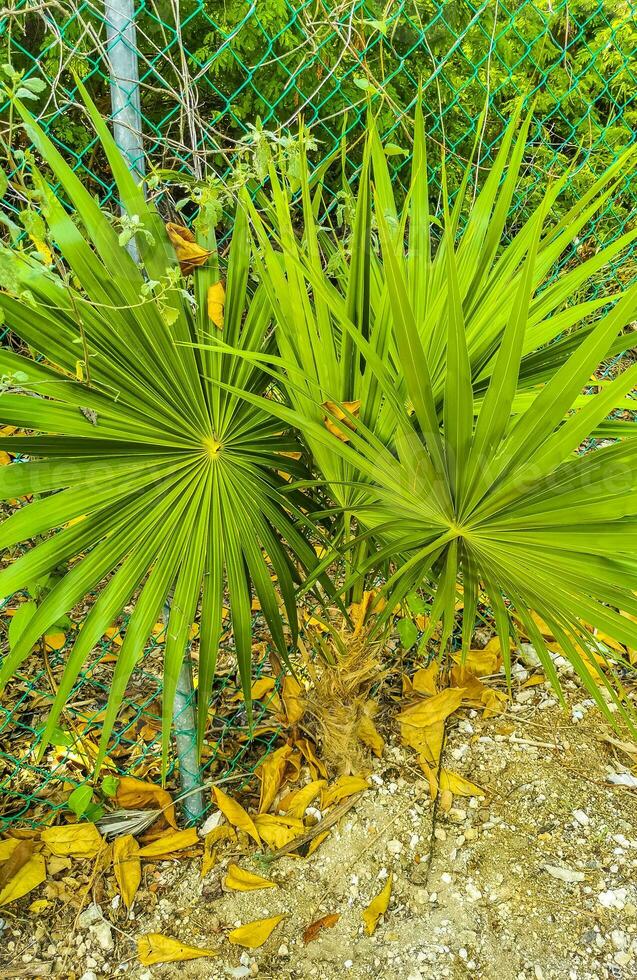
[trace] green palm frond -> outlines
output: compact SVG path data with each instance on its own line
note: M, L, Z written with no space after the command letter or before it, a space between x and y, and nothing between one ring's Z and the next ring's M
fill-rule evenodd
M31 547L0 571L0 593L7 597L62 566L67 569L42 602L0 667L0 687L8 682L50 625L96 589L97 593L68 658L43 739L45 745L74 683L96 643L129 603L135 601L111 685L100 750L102 758L129 678L167 599L171 597L164 665L163 747L166 758L175 689L195 615L202 610L198 684L200 745L204 735L226 597L229 601L237 659L247 704L250 698L252 596L256 596L281 655L287 657L286 619L294 642L296 627L295 591L300 570L314 567L317 557L307 538L309 501L299 493L288 493L282 471L302 476L289 456L298 443L268 411L266 400L258 408L217 384L221 378L241 392L264 394L270 378L255 363L191 346L217 331L207 312L207 290L220 279L213 234L201 243L211 256L194 274L194 303L184 288L174 251L160 217L130 175L103 121L85 94L90 116L106 153L126 212L137 219L140 266L119 243L116 229L26 110L17 106L34 143L71 207L66 210L36 168L32 170L49 236L59 255L59 268L47 267L24 247L3 251L3 267L11 269L12 285L0 293L0 305L8 325L40 358L36 360L8 349L0 349L0 371L11 382L0 398L0 420L30 432L2 439L2 448L27 460L0 468L0 486L3 499L34 497L0 525L2 551L31 539ZM248 290L250 248L246 216L238 209L228 258L224 337L241 351L263 353L271 346L271 318L263 288Z
M519 628L532 640L548 677L559 688L555 666L534 617L542 618L601 708L608 709L601 687L626 711L592 651L608 662L622 660L595 638L602 634L637 649L637 438L580 453L590 436L635 436L637 429L607 419L637 385L636 364L590 394L584 392L604 358L631 348L629 326L637 316L637 287L582 303L575 298L637 235L634 228L586 260L549 278L560 258L607 199L634 160L634 152L625 153L559 221L551 210L568 175L549 184L538 208L511 233L506 220L525 154L528 122L515 115L480 192L469 201L470 165L451 209L443 174L443 222L432 223L423 118L417 113L412 179L402 214L397 208L381 144L371 123L349 249L318 228L306 193L302 238L294 234L285 187L271 168L278 245L254 209L252 218L265 287L276 321L280 359L272 359L272 370L288 398L278 417L301 430L335 502L353 513L367 551L358 553L351 575L386 573L387 614L415 588L425 584L435 594L426 641L440 622L443 649L453 632L457 582L464 586L463 649L468 650L479 602L488 602L496 622L509 672L509 637ZM339 402L351 424L346 443L324 429L324 402ZM341 403L361 400L356 418Z

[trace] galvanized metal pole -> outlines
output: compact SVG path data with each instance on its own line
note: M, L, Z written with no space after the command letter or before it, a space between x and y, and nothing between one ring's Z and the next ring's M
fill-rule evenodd
M143 179L145 172L142 138L137 39L136 39L134 0L105 0L105 20L107 39L106 51L109 64L113 128L115 141L126 159L132 173ZM203 819L204 811L201 772L197 757L194 696L190 658L187 653L180 672L173 711L173 723L182 791L188 794L184 803L184 810L190 823L199 823ZM134 259L139 260L137 246L133 239L127 246ZM167 633L170 609L170 598L163 610Z
M106 52L109 64L113 129L116 142L128 161L131 171L143 178L145 171L142 140L141 111L139 85L138 53L136 36L134 0L105 0L105 23L107 39Z

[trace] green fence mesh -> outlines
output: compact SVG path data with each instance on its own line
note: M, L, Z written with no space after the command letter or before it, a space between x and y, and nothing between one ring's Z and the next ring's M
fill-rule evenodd
M301 118L313 128L316 164L327 157L347 134L348 161L355 170L363 118L370 100L382 134L391 145L397 186L410 162L413 107L421 84L431 142L444 146L459 165L467 158L477 136L480 140L478 173L487 168L513 102L523 95L534 110L531 147L515 208L524 209L551 173L577 161L560 205L564 207L587 187L593 177L634 140L637 132L637 3L584 0L489 0L481 4L459 0L399 0L384 3L367 0L206 0L139 0L135 9L144 146L151 165L200 181L213 174L223 177L234 162L258 172L263 140L282 146ZM0 16L0 63L45 79L48 87L34 106L49 134L81 173L90 189L106 203L113 195L113 185L77 102L74 77L80 75L105 116L111 109L103 5L88 2L11 0ZM32 760L41 730L41 716L51 696L50 680L40 661L37 671L28 673L0 712L0 792L6 800L0 822L19 818L46 819L65 797L60 787L82 777L73 746L62 747L40 767ZM152 771L158 756L157 738L139 741L139 730L155 724L159 688L155 644L147 652L129 697L111 756L118 771ZM637 187L626 178L583 239L562 261L569 262L623 233L635 210ZM109 678L103 667L80 678L72 701L76 722L90 735ZM229 771L249 771L254 755L245 743L238 743L230 754L215 749L207 764L214 767L218 758ZM597 290L614 288L637 277L635 249L622 255ZM226 712L216 748L236 738L240 718ZM338 171L328 187L338 208L341 176ZM51 652L52 674L65 653ZM7 106L0 108L0 125L7 126Z

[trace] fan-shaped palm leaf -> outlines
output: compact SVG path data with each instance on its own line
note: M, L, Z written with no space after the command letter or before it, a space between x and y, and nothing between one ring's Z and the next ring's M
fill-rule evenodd
M263 404L258 409L216 384L220 378L246 392L263 393L269 380L256 365L216 352L202 352L189 345L218 330L207 314L207 291L220 279L213 234L198 250L211 253L194 275L194 304L183 288L174 251L161 219L134 182L97 112L86 96L87 106L114 174L123 206L137 222L141 268L119 243L116 229L26 110L18 106L31 137L75 214L64 208L35 167L33 173L50 237L61 259L60 269L49 268L22 247L2 251L3 268L11 272L0 302L8 326L42 358L37 361L7 349L0 350L0 371L10 382L0 399L0 420L30 432L2 439L2 448L27 460L0 469L2 498L34 497L0 526L2 550L30 539L40 539L0 572L0 593L7 597L61 565L68 569L46 596L0 668L0 685L4 686L48 627L94 590L99 590L69 655L44 736L46 742L75 681L97 642L130 602L135 602L115 668L101 742L103 755L128 680L168 596L172 595L165 650L163 744L167 752L172 703L193 620L201 603L201 641L199 661L199 740L203 739L227 592L243 689L249 704L253 590L283 657L288 646L280 604L281 596L294 637L296 568L314 566L316 557L304 534L308 502L296 494L283 495L282 469L294 473L295 462L285 455L296 446ZM224 333L229 343L245 351L265 352L270 344L270 314L263 288L250 295L248 223L238 210L228 259Z

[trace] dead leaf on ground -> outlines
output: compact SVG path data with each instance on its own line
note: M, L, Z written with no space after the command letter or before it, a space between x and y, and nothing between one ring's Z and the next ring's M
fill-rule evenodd
M223 883L225 888L236 891L244 892L268 888L277 888L276 883L244 869L233 863L229 863L226 877Z
M303 817L308 806L317 798L321 791L326 785L326 781L322 779L312 781L305 786L289 794L286 799L281 801L280 809L284 811L286 816L299 819Z
M324 916L310 924L305 930L303 934L303 938L305 945L316 939L323 930L331 928L340 920L340 913L333 913Z
M157 933L151 933L138 938L138 956L142 965L153 965L166 962L173 962L190 960L218 955L216 950L199 948L190 946L170 937Z
M420 700L414 704L404 709L398 716L401 725L407 727L424 728L444 720L461 706L465 690L458 688L449 688L425 700Z
M0 908L22 897L43 883L46 879L46 864L44 856L40 854L34 854L29 859L20 869L19 873L10 879L0 893Z
M240 804L223 792L222 790L215 786L213 792L216 804L231 825L247 834L258 844L261 845L261 839L258 831L252 819Z
M195 827L184 830L170 831L140 849L139 856L144 859L159 857L165 855L171 855L176 852L195 846L199 843L199 836Z
M485 791L459 774L442 768L439 775L439 783L441 791L447 790L456 796L485 796Z
M281 698L283 703L287 724L291 727L297 724L303 715L305 710L305 706L303 698L303 689L299 682L295 678L290 675L286 675L283 680L281 691Z
M272 917L254 921L231 931L228 935L228 940L232 943L247 948L257 948L264 944L278 924L286 917L283 915L277 915Z
M205 836L204 843L204 852L202 860L201 873L203 879L217 862L217 853L214 847L218 842L236 837L235 829L226 823L213 829Z
M155 808L161 810L164 818L169 825L177 829L174 807L170 794L161 787L129 776L123 776L119 778L116 796L116 802L124 809L140 809Z
M384 740L377 730L371 717L367 714L363 714L359 722L357 729L357 736L372 752L379 759L382 755L384 747Z
M265 813L269 811L279 791L285 780L285 775L288 761L294 749L286 744L265 758L256 770L261 782L261 789L259 807L259 813Z
M141 864L139 855L140 851L139 845L133 836L129 834L116 838L113 844L113 855L114 873L125 908L130 909L132 905L141 881Z
M390 873L387 879L386 883L381 892L377 895L363 912L362 916L366 932L369 937L374 933L381 916L385 914L389 905L392 885L392 874Z
M89 822L46 828L42 831L41 838L48 848L54 855L72 857L78 859L86 859L95 857L106 845L95 824Z
M368 781L365 777L358 775L346 775L340 777L330 786L323 790L321 798L321 809L324 810L329 806L357 793L370 789Z
M13 877L18 874L31 858L34 852L34 843L30 840L21 840L15 842L16 846L12 850L8 858L0 864L0 892Z

